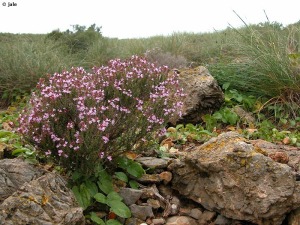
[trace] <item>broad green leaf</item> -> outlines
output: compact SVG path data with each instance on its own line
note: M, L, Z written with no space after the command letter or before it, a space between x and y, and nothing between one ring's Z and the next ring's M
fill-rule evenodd
M102 192L103 191L106 194L111 193L109 192L113 191L113 186L112 181L107 179L101 179L100 177L98 183L97 181L98 186Z
M107 225L122 225L119 221L112 219L111 219L107 221L106 224Z
M0 138L0 142L2 142L6 143L12 138L8 137L2 137L4 138Z
M138 163L133 161L126 169L128 173L135 177L140 178L145 172L141 165Z
M123 218L130 218L131 216L131 212L129 208L122 202L117 200L111 200L113 201L109 201L107 204L111 207L111 211L112 211L117 215Z
M93 182L89 180L88 179L85 183L86 186L90 194L90 196L93 196L98 193L98 188L96 184L96 183Z
M179 124L176 126L176 130L180 130L179 129L184 127L184 125L183 124Z
M105 222L100 218L99 218L95 212L91 212L90 215L91 216L90 219L94 222L99 225L105 225Z
M107 202L109 202L115 200L122 201L123 199L117 192L114 191L110 192L107 196Z
M13 136L12 135L13 133L9 131L1 130L0 131L0 138L7 137Z
M221 120L222 118L222 114L220 112L216 112L213 114L213 118L218 119L216 120Z
M194 125L190 123L188 123L187 125L186 123L186 128L190 131L195 131L196 129L195 125Z
M100 193L98 193L94 195L94 197L96 200L97 201L104 204L107 204L107 198L104 194Z
M207 130L202 130L197 133L202 134L206 134L212 136L213 134Z
M81 184L80 187L80 189L79 189L83 205L84 210L85 209L89 206L90 206L91 202L91 197L89 192L86 186L84 185L86 184Z
M118 179L127 183L128 182L128 178L126 174L123 172L115 172L115 175Z
M80 193L79 188L78 186L74 186L72 189L73 192L77 201L81 207L85 209L84 206L81 194Z
M72 174L72 180L75 181L79 180L82 176L82 174L78 171L74 171Z
M98 174L99 179L104 179L111 180L111 176L103 169L99 171Z
M130 163L131 162L130 159L129 159L126 157L119 156L116 161L117 161L118 166L123 169L126 170L127 167Z
M111 193L109 192L113 191L113 187L112 180L111 176L104 170L100 170L102 171L99 171L98 176L99 174L98 179L98 183L97 181L98 186L102 192L103 191L106 194Z
M19 148L14 150L13 149L12 155L15 156L16 156L27 151L31 151L29 149L25 148Z
M222 87L223 90L227 90L229 88L230 84L230 82L227 82L223 84Z
M239 95L235 96L236 101L241 102L242 102L243 98L243 96L242 95Z
M139 187L139 183L138 182L134 180L130 180L129 183L130 187L134 189L138 189Z

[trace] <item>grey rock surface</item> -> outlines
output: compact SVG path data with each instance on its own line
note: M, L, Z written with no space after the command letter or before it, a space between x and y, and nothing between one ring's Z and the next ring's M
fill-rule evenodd
M23 160L19 158L14 158L16 159L6 159L0 160L0 203L21 187L24 183L29 182L39 177L45 173L45 171L41 170L41 169L27 163Z
M183 195L199 203L208 210L217 212L226 217L231 219L249 221L261 225L280 225L285 217L285 215L294 209L300 207L300 184L296 179L295 173L288 165L276 162L269 157L262 154L256 148L240 135L234 132L229 132L220 135L200 146L184 157L186 159L168 168L173 168L173 174L172 187L177 190Z
M184 101L183 111L182 118L177 120L176 118L172 121L169 121L173 124L180 123L196 123L203 120L200 118L205 114L214 112L214 111L218 110L224 101L224 95L216 80L214 78L209 72L207 68L201 66L195 68L181 69L179 72L179 82L181 86L187 95Z
M85 224L85 219L83 215L83 210L78 205L72 192L67 188L65 180L58 174L42 171L36 171L37 168L31 165L24 166L22 161L12 159L7 159L4 163L19 168L19 165L15 165L16 162L21 164L23 168L28 168L15 173L13 179L18 180L18 174L21 181L29 180L23 184L19 183L11 186L12 190L10 191L11 195L4 200L0 205L0 224L11 225L22 225L26 224L45 225L57 224L72 225L80 225ZM36 174L46 173L38 178ZM26 177L27 174L30 177Z

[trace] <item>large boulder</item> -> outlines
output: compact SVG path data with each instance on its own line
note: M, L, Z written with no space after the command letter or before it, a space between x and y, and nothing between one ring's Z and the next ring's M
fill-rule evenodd
M36 167L35 167L18 158L14 158L16 159L6 159L0 160L0 203L21 187L24 183L29 182L41 176L46 172L41 169Z
M202 120L201 117L206 114L211 113L219 109L224 101L224 95L216 80L214 78L205 67L201 66L200 67L184 69L178 70L179 76L179 82L181 86L184 90L187 95L184 101L182 118L176 121L171 121L172 124L179 123L196 123Z
M228 218L238 220L249 221L261 225L280 225L288 212L300 207L300 182L296 180L296 174L290 166L275 161L269 157L260 149L247 142L247 140L237 133L233 132L229 132L220 135L214 138L185 155L185 160L175 162L169 166L173 173L172 187L177 190L183 195L199 203L208 210L215 211Z
M60 175L51 172L47 172L32 165L28 164L20 159L5 159L0 161L1 174L0 187L2 187L1 191L5 191L2 195L3 201L0 201L0 224L13 225L29 224L44 225L60 224L77 225L85 224L85 220L83 214L83 210L78 205L72 192L67 188L65 180ZM17 168L19 170L12 170L13 167ZM6 185L8 185L7 189L2 188Z

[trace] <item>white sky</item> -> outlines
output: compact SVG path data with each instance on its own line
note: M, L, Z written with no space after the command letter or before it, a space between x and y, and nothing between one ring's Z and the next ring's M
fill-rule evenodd
M234 14L233 9L248 23L253 24L267 21L263 10L265 10L270 21L276 21L285 25L296 22L300 20L299 5L299 0L207 0L203 1L199 0L84 0L80 1L72 0L13 0L15 1L0 0L0 32L19 33L49 33L56 28L64 31L73 27L69 26L74 24L89 26L94 23L98 26L102 26L102 34L107 37L129 38L140 37L147 37L157 35L169 35L175 32L190 32L199 33L225 29L230 24L236 27L242 26L242 21ZM13 2L18 5L8 7ZM7 6L2 6L4 2Z

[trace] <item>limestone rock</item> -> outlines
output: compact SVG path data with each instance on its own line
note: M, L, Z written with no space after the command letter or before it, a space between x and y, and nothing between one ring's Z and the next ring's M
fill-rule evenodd
M278 162L285 163L290 166L293 170L299 174L300 174L300 148L298 147L294 147L286 145L282 145L274 144L264 140L258 139L259 140L254 140L248 141L252 144L266 155L273 159L273 160L277 160Z
M157 218L152 220L153 225L162 225L166 223L164 222L166 222L164 218Z
M135 217L141 220L146 220L148 218L153 218L154 216L151 206L143 206L134 204L130 206L129 207L133 216L134 217Z
M203 213L202 212L200 209L195 208L191 210L189 216L193 218L198 220L199 219L200 219Z
M221 215L218 215L215 221L214 222L215 225L231 225L232 223L233 222L229 219Z
M52 173L48 173L23 185L15 192L10 196L4 200L0 206L0 224L13 225L31 224L40 225L62 224L67 225L78 225L85 224L85 220L83 214L83 210L77 204L72 192L67 188L65 180L57 174Z
M172 216L174 217L169 217L166 222L166 225L197 225L197 224L196 220L193 219L189 217L185 216Z
M23 160L19 158L14 158L16 159L6 159L0 160L0 203L21 187L24 183L29 182L39 177L45 173L46 172L34 166L27 163Z
M288 225L299 225L300 223L300 208L297 209L291 212L289 216L288 217Z
M122 188L119 193L123 199L124 203L129 206L137 202L141 196L143 192L143 191L130 188Z
M211 113L219 109L224 101L224 95L222 91L217 82L205 67L201 66L193 69L181 69L179 72L179 82L181 86L184 90L187 95L184 101L183 111L182 118L178 120L176 118L170 121L172 124L181 123L196 123L202 120L201 117L205 114Z
M286 214L300 206L300 182L296 181L296 175L290 166L276 162L262 153L239 134L234 132L228 132L210 140L204 144L194 149L191 153L186 155L185 159L180 163L175 161L174 165L171 165L167 168L173 168L173 174L172 187L177 190L183 195L199 203L208 210L217 212L226 217L231 219L249 221L261 225L280 225L285 217Z
M161 169L167 168L168 165L171 160L170 158L165 158L147 157L138 157L140 158L136 158L135 160L143 165L144 167L154 169L163 168Z

